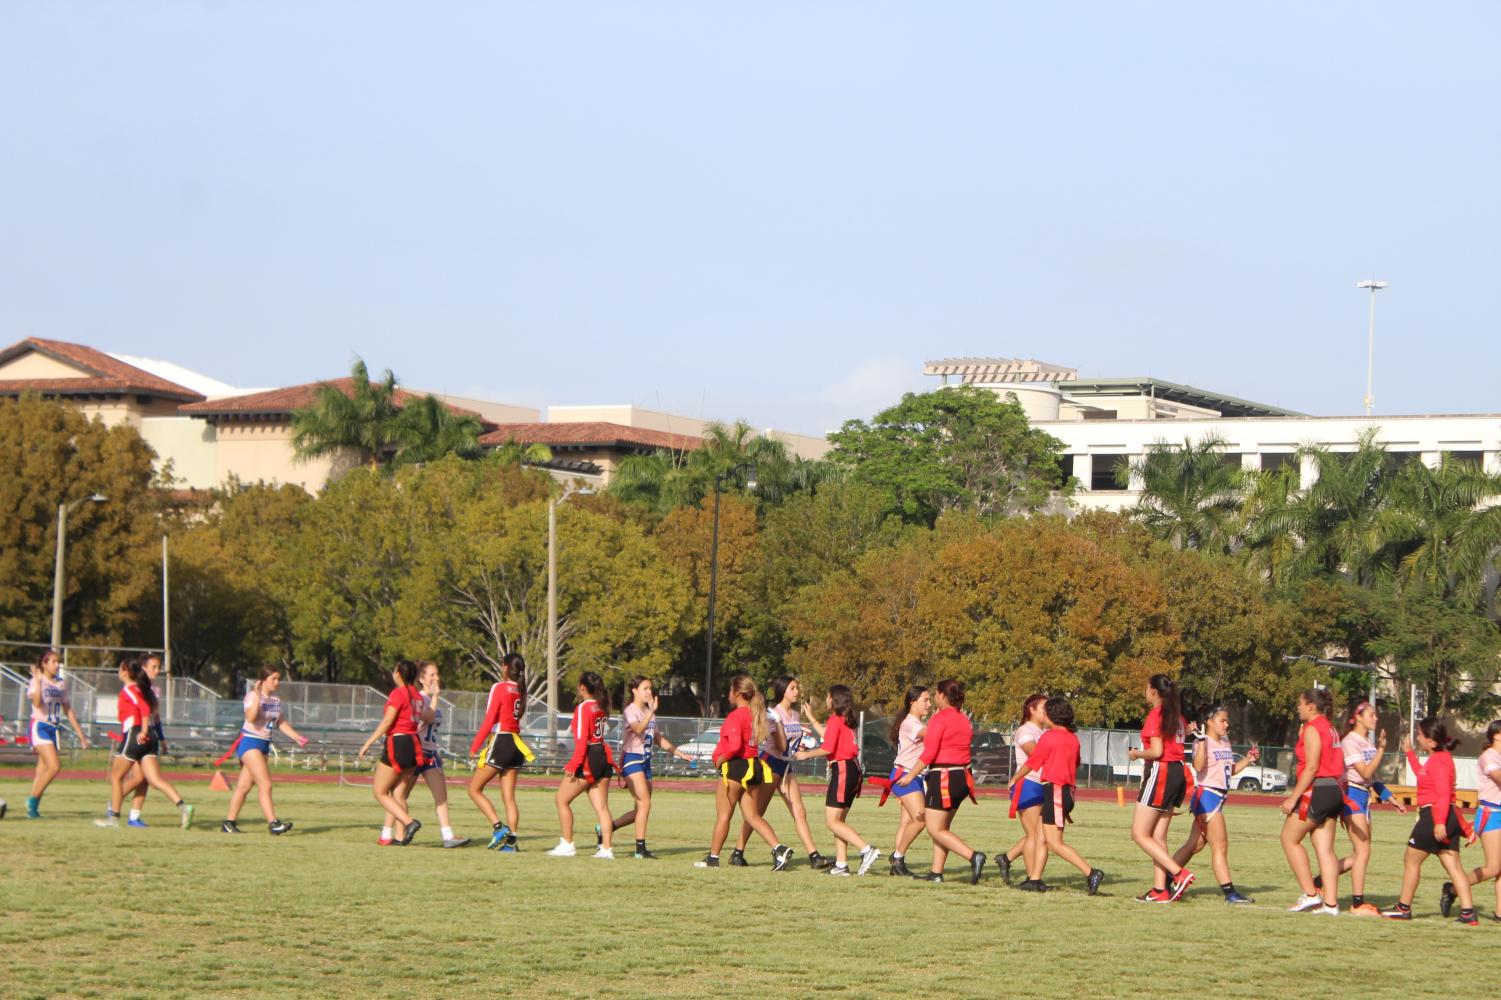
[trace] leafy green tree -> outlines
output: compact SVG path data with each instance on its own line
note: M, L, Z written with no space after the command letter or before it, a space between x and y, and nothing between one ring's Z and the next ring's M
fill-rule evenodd
M1395 664L1398 696L1403 698L1410 683L1424 690L1429 713L1444 715L1453 714L1475 723L1495 717L1501 702L1495 691L1501 678L1501 633L1496 623L1444 594L1442 586L1430 588L1414 581L1399 594L1387 588L1376 608L1381 633L1370 642L1371 651Z
M7 514L0 522L0 638L45 642L50 635L58 505L80 500L67 517L63 611L64 642L107 645L160 643L160 617L153 622L145 613L158 582L157 498L152 489L154 453L133 428L123 425L108 427L63 404L27 396L0 400L0 466L8 471L0 480L0 506ZM108 499L103 504L85 501L96 492Z
M478 440L486 425L476 416L470 413L458 414L450 407L430 394L408 401L400 410L394 421L394 452L390 460L393 467L431 462L450 455L466 458L476 458L482 450Z
M1133 477L1141 482L1141 496L1131 514L1155 535L1180 549L1199 549L1223 553L1231 550L1237 536L1246 483L1238 461L1231 465L1223 451L1227 444L1221 437L1209 436L1197 441L1185 439L1181 446L1160 442L1150 446L1144 456L1120 474L1123 487Z
M1376 522L1374 547L1381 566L1394 573L1399 585L1426 588L1446 599L1456 598L1473 607L1479 605L1484 595L1487 574L1493 570L1495 555L1501 548L1501 507L1489 504L1501 495L1501 476L1485 472L1477 465L1445 458L1436 469L1419 462L1407 463L1384 483L1382 508Z
M851 420L830 437L834 445L829 461L846 468L855 481L879 487L889 496L892 509L909 522L931 526L944 511L968 511L986 515L1038 511L1059 488L1068 490L1059 465L1062 443L1046 433L1030 427L1024 410L1014 399L1002 399L990 390L971 385L919 394L906 394L900 403L876 415L870 422Z

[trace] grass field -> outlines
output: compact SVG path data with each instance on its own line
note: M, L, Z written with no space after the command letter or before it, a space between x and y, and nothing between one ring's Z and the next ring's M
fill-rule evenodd
M231 839L216 831L227 795L187 784L198 825L184 834L159 797L148 805L149 830L97 830L91 823L106 796L102 782L60 781L48 792L42 822L20 819L26 785L5 779L0 791L12 808L0 831L0 993L7 997L346 996L692 997L738 995L1133 997L1185 993L1266 998L1350 989L1364 997L1446 996L1471 992L1480 963L1497 954L1501 925L1462 928L1437 916L1438 867L1430 863L1411 925L1344 916L1334 919L1284 913L1296 893L1275 839L1281 815L1273 808L1232 806L1229 817L1236 882L1258 905L1234 910L1223 904L1204 857L1202 882L1181 905L1150 906L1134 902L1150 872L1127 835L1128 811L1111 804L1082 803L1069 838L1109 876L1099 898L1086 897L1077 873L1054 859L1049 872L1059 889L1039 897L1000 883L927 885L889 877L884 859L870 877L835 881L799 868L771 874L765 849L753 842L752 869L696 870L712 820L712 799L705 793L659 791L653 816L654 863L631 860L626 836L620 861L544 857L556 839L556 821L550 793L524 792L522 854L438 850L429 801L420 787L413 797L425 829L407 850L375 847L376 808L366 788L281 784L278 808L297 828L282 839L267 835L252 800L241 819L248 835ZM1407 819L1388 811L1379 815L1370 893L1382 905L1394 897ZM989 854L1014 839L1002 802L989 800L960 812L958 831ZM862 799L852 820L886 852L893 836L897 810ZM459 831L479 839L484 823L456 787L455 814ZM1483 915L1495 900L1488 886L1477 899ZM772 822L792 842L785 809ZM925 838L913 850L914 863L928 857ZM615 789L611 804L623 810L629 797ZM580 798L580 830L593 830Z

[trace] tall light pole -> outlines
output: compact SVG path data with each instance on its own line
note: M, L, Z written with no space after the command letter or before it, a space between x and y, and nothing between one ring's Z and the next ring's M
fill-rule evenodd
M1373 387L1374 325L1376 293L1389 285L1388 281L1368 279L1357 283L1357 288L1369 289L1368 351L1367 368L1367 384L1364 400L1365 416L1372 416L1374 402Z
M108 498L95 492L91 496L59 505L55 562L54 593L51 638L51 647L60 651L62 647L62 599L64 584L64 562L66 542L66 523L68 513L84 502L103 503Z
M702 700L705 713L710 713L712 690L712 672L717 590L717 564L720 506L720 499L724 482L736 477L742 471L749 472L745 486L753 492L756 488L756 470L753 464L740 464L716 476L714 481L711 547L711 574L708 600L705 675Z
M549 496L548 509L547 578L547 607L548 623L547 646L547 732L549 741L556 740L559 693L558 687L557 596L557 570L556 557L557 547L556 516L558 505L575 493L591 493L590 488L571 490L565 487L561 497Z

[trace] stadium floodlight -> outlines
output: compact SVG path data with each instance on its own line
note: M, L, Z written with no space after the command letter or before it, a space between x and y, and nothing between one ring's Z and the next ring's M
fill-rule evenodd
M1388 287L1389 282L1383 280L1367 279L1357 282L1356 288L1370 290L1368 330L1367 382L1364 406L1366 416L1372 416L1374 403L1373 388L1374 321L1375 309L1375 296L1378 291Z

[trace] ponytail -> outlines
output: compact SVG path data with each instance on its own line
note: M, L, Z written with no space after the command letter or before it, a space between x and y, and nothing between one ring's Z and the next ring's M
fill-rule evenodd
M841 717L849 728L854 729L857 725L852 692L847 685L837 684L830 687L829 692L832 714Z
M1450 735L1446 723L1436 716L1429 716L1419 721L1418 728L1424 736L1435 744L1437 750L1452 751L1459 741Z
M963 683L955 679L944 679L934 684L934 689L943 695L949 706L957 710L962 708L965 697L965 689Z
M745 703L751 715L754 741L758 746L769 738L769 726L767 720L766 703L753 680L746 673L737 673L731 677L728 686L729 691L739 696Z
M1354 730L1358 716L1366 709L1373 707L1370 702L1362 700L1352 705L1349 710L1345 724L1345 728L1344 735L1347 735Z
M406 659L398 659L394 666L394 671L400 678L402 686L411 687L415 684L418 669L415 663Z
M513 651L505 655L502 660L502 668L503 676L517 685L525 695L526 683L526 666L525 661L521 654Z
M597 704L605 715L609 714L610 705L608 691L600 675L591 671L586 671L581 675L579 683L588 691L589 695Z
M154 714L157 708L157 700L149 678L145 672L141 660L134 658L129 658L123 662L131 683L136 685L143 699Z
M928 690L925 686L915 685L908 688L905 697L905 702L902 712L894 717L892 723L890 731L890 739L894 745L898 743L902 725L905 719L911 712L911 707Z
M1181 699L1178 688L1173 678L1165 674L1156 674L1151 676L1148 682L1150 688L1158 693L1161 699L1160 710L1160 728L1164 742L1176 739L1183 722Z
M1331 717L1333 708L1333 697L1329 689L1311 688L1303 691L1300 695L1302 700L1316 707L1320 714L1327 718Z

